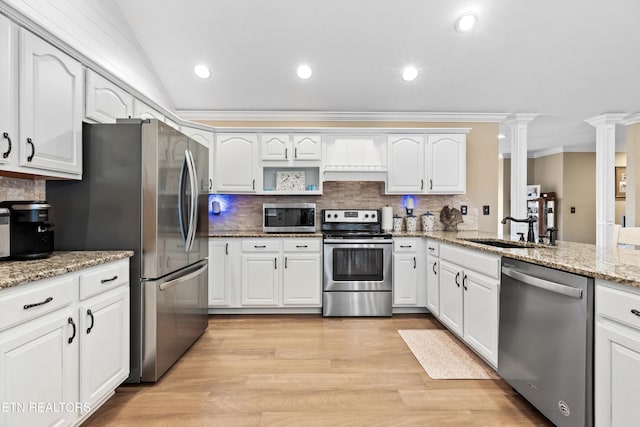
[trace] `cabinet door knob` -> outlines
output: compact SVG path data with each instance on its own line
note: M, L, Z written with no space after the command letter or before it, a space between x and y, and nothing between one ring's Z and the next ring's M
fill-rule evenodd
M30 144L32 149L31 154L27 157L27 161L30 162L31 162L35 154L35 146L31 138L27 138L27 144Z
M73 331L72 335L68 340L68 342L70 345L73 341L76 335L76 326L72 318L70 316L68 319L68 324L69 324L73 327Z
M87 329L87 334L89 334L93 328L94 326L94 316L91 310L92 309L88 309L87 311L87 315L90 316L91 320L91 324L90 325Z
M12 143L8 133L6 132L3 133L3 138L5 138L8 142L8 146L7 151L3 153L3 158L8 158L12 150Z

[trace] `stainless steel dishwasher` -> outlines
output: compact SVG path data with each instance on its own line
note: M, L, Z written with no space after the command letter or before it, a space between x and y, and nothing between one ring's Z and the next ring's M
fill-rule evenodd
M593 279L520 261L503 258L500 297L499 337L498 352L498 372L511 386L557 426L593 426Z

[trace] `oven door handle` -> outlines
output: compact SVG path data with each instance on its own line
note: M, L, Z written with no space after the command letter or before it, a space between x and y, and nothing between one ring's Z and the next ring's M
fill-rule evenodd
M324 239L324 243L335 244L346 244L344 245L353 244L392 244L393 240L391 239Z
M582 290L577 288L556 283L530 276L503 266L502 269L502 274L503 274L528 285L534 286L545 290L578 299L582 299Z

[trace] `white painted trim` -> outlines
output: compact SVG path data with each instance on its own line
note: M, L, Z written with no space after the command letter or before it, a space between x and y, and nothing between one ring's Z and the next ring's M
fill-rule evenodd
M601 115L590 118L585 120L585 122L595 127L602 125L612 125L619 124L629 113L607 113Z
M561 146L557 147L553 147L541 150L528 152L527 158L534 158L532 159L563 153L587 153L596 151L595 146ZM511 153L509 152L504 153L499 153L499 159L511 159Z
M640 123L640 113L639 113L629 116L623 120L621 122L622 125L628 126Z
M468 134L472 128L439 128L435 127L415 128L381 128L359 127L261 127L214 127L215 131L221 133L285 133L289 132L310 133L335 134L342 135L358 135L363 136L374 135L378 135L390 133L399 134L430 134L437 133L456 134Z
M483 122L498 123L506 119L511 114L505 113L484 113L426 112L368 112L294 111L233 111L177 110L176 114L187 120L241 121L369 121L412 122Z

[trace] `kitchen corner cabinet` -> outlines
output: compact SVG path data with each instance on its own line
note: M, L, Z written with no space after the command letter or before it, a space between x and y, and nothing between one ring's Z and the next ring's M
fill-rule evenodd
M420 256L421 239L407 238L393 238L393 307L425 307L426 303L425 298L425 287L421 285L423 275L421 274L424 262Z
M116 123L117 119L133 117L133 97L123 90L92 70L87 69L85 73L85 116L87 120L99 123Z
M453 332L459 336L473 349L495 367L497 363L498 325L500 273L500 257L453 245L441 244L439 250L440 258L439 281L440 311L439 320Z
M0 411L0 425L77 425L98 408L129 374L129 260L121 260L0 291L0 402L33 403L44 405L57 405L78 402L87 406L69 410L64 407L53 410ZM90 412L81 412L85 408Z
M0 15L0 120L1 144L0 169L12 172L61 178L81 179L82 163L83 75L81 64L51 45L24 29L17 27Z
M464 194L466 190L466 134L408 134L404 135L388 135L388 156L389 162L386 189L386 193L393 194Z
M248 133L244 134L240 133L236 134L225 133L221 134L216 134L216 153L215 182L216 190L221 193L255 193L259 185L256 181L256 163L258 139L256 134Z
M209 163L208 174L209 174L207 182L209 195L210 194L214 193L214 162L215 158L214 151L214 133L211 131L202 130L202 129L185 126L181 126L180 131L202 145L208 148L209 152Z
M604 427L635 426L640 418L640 410L637 397L637 386L640 382L640 289L629 286L625 286L596 279L595 312L596 310L594 364L595 370L594 399L595 425Z
M426 275L427 297L426 308L436 317L440 317L439 300L440 302L439 280L440 276L439 271L440 267L439 252L439 242L427 238L426 245L426 252L427 270Z

